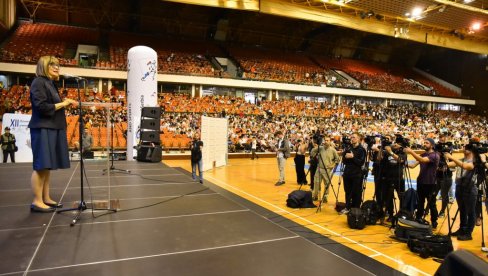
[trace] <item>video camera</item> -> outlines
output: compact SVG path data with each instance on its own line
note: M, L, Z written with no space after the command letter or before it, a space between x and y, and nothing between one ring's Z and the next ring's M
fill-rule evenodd
M453 145L452 142L445 142L443 143L437 143L435 146L434 150L441 153L451 153L453 149Z
M341 147L345 153L350 152L352 147L351 139L349 137L345 136L343 136L341 142Z
M387 146L391 146L392 144L392 140L391 142L388 138L387 140L386 137L382 136L380 137L381 141L381 146L383 149Z
M409 147L410 145L410 141L409 139L397 134L396 136L395 143L400 145L402 148Z
M376 136L369 135L364 138L364 142L366 143L368 148L371 149L372 147L376 142Z
M483 154L488 153L488 144L477 142L470 142L468 145L470 146L473 152L479 154Z
M313 135L312 140L313 138L313 142L317 143L319 146L322 145L323 140L324 136L324 135L318 132L317 132Z

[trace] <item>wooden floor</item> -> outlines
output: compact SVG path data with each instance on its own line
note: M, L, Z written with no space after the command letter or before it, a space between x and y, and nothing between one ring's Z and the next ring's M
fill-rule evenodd
M297 183L293 159L289 158L286 165L286 184L278 187L274 186L279 174L276 158L261 158L253 160L246 158L241 159L229 159L229 164L224 167L212 169L204 173L204 179L209 181L231 192L298 223L314 231L330 238L402 272L409 275L433 275L440 264L432 259L423 259L409 251L405 243L400 243L389 237L394 233L386 226L381 225L369 226L362 230L353 230L348 227L345 215L340 215L334 210L335 199L331 191L329 194L328 203L324 204L321 212L316 213L316 209L293 209L286 207L286 199L288 194L299 187ZM481 252L481 227L476 227L471 241L458 242L456 238L453 238L454 249L466 249L487 260L486 253ZM191 172L190 160L164 160L163 162L172 167L180 167ZM448 234L447 219L439 219L438 231L443 234ZM368 182L365 196L365 200L372 198L374 193L374 184ZM418 173L418 167L411 171L411 177L415 179ZM341 185L339 200L344 202L344 191ZM338 177L334 175L333 184L337 190ZM453 204L451 210L452 215L457 209L457 205ZM457 230L459 222L457 219L452 231ZM442 202L438 200L438 210ZM484 222L485 228L488 223Z

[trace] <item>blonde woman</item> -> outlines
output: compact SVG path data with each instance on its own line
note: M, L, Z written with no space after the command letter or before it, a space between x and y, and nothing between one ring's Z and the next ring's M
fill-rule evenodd
M30 207L31 212L54 212L56 208L62 207L62 204L55 201L50 197L50 170L65 169L70 167L66 130L65 107L78 103L71 99L65 99L62 101L58 92L55 82L59 80L59 72L60 68L58 59L52 56L42 56L37 63L36 72L36 76L31 85L30 94L30 98L32 106L32 116L28 126L30 128L31 140L31 145L33 156L33 170L31 182L34 198Z

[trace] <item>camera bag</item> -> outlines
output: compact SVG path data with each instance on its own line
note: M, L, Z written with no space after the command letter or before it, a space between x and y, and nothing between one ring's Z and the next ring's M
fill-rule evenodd
M312 195L312 191L294 190L288 195L288 199L286 201L288 207L293 208L313 208L317 207L313 204Z
M362 209L358 208L351 208L347 215L347 222L350 228L353 229L364 229L366 225L366 217Z
M445 258L447 254L453 251L453 247L451 237L446 235L434 235L430 236L427 236L419 238L413 238L408 240L407 244L410 250L415 253L419 253L422 258L434 257L439 258Z
M396 224L394 234L395 232L395 238L400 241L406 242L410 239L416 239L421 238L432 235L432 230L431 226L427 224L423 224L413 221L401 218L399 218Z
M361 205L361 209L363 212L365 216L367 225L375 225L376 223L379 218L379 209L376 201L374 200L367 200Z

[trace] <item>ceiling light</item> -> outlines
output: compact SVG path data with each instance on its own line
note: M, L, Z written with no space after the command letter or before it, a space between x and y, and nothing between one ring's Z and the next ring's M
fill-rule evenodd
M470 3L475 1L473 0L464 0L464 3L469 4Z
M477 31L481 29L481 24L480 22L476 22L472 24L471 27L472 30Z
M423 13L423 9L419 7L417 7L413 9L411 13L412 17L417 18L418 16L419 18L422 13Z

